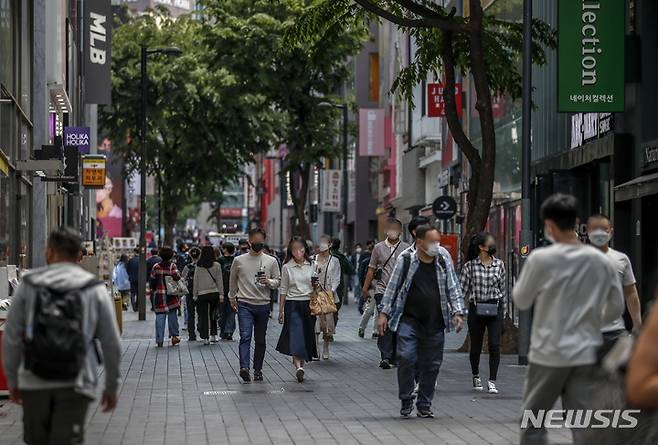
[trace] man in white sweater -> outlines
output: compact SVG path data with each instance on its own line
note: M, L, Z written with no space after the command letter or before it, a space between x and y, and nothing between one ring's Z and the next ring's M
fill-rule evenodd
M573 236L577 213L577 201L572 195L556 194L546 199L541 208L545 238L553 242L551 246L534 250L527 259L513 292L513 298L519 310L534 308L528 371L526 378L523 405L524 410L521 433L521 444L547 444L546 430L542 427L534 428L528 418L542 418L542 410L549 411L560 395L564 410L593 409L588 402L592 394L600 390L592 376L596 359L596 351L603 344L602 327L619 317L624 308L623 294L617 273L611 261L597 249L582 244ZM573 429L574 443L581 443L583 429Z
M238 320L240 335L239 355L240 363L240 377L246 382L251 381L250 370L250 363L251 341L253 335L255 344L253 361L254 381L263 381L262 368L266 345L266 333L270 310L270 292L280 286L280 271L278 263L274 257L264 254L265 232L258 228L249 231L248 237L250 248L248 253L236 257L232 263L229 282L229 298L231 306L238 314Z

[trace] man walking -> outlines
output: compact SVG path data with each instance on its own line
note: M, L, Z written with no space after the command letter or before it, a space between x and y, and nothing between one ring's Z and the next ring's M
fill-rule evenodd
M265 242L265 232L258 228L250 230L248 234L249 252L236 257L233 261L230 273L229 286L229 299L233 310L238 312L238 322L240 334L239 356L240 362L240 377L246 382L251 381L250 370L250 360L251 340L253 335L255 344L253 361L254 381L263 381L262 367L265 353L267 324L269 319L270 303L270 294L272 290L277 289L280 283L280 271L276 259L263 253Z
M632 330L638 332L641 326L641 308L639 296L637 290L635 278L630 260L626 254L609 247L609 241L611 240L614 230L608 217L601 214L596 214L588 218L587 225L587 232L590 243L610 258L613 262L621 281L625 302L626 310L628 310L632 323ZM604 326L602 330L606 349L613 344L622 333L624 333L626 328L623 314L614 321Z
M236 325L235 320L235 314L229 302L230 273L233 261L235 257L235 245L229 242L225 242L222 246L222 255L218 260L222 269L222 276L224 292L224 302L220 304L221 315L219 325L220 339L232 341Z
M410 245L400 240L400 236L402 231L402 223L396 219L389 219L387 223L386 239L376 244L374 248L370 259L368 271L362 289L363 297L367 302L369 298L368 291L373 280L375 284L375 300L381 311L383 296L399 255ZM380 351L381 359L379 366L383 369L390 369L395 362L396 342L395 332L387 329L383 334L379 331L378 346Z
M529 364L526 378L523 405L524 418L531 414L538 417L539 411L552 409L557 398L561 395L563 410L591 409L590 397L601 390L598 380L591 377L595 373L596 351L602 343L602 328L620 317L623 310L623 297L618 272L611 261L599 250L582 244L574 235L577 212L576 197L556 193L545 200L541 207L541 216L544 223L544 237L554 244L533 251L528 257L513 291L513 298L519 310L527 310L534 306ZM546 429L533 427L531 421L521 427L521 444L547 444ZM572 429L575 444L582 443L582 434L585 429Z
M349 257L349 259L353 269L355 270L355 274L351 278L349 281L349 287L348 291L352 291L356 288L360 288L358 281L358 268L360 260L362 256L363 250L361 243L355 243L353 253Z
M120 340L114 313L113 302L102 282L76 264L82 240L79 234L70 228L60 228L49 235L46 252L47 266L34 270L25 275L13 298L4 333L3 346L4 371L7 378L11 400L23 406L24 439L27 444L55 444L59 445L83 443L85 420L88 407L96 394L98 355L93 342L98 341L102 350L105 386L101 403L104 412L115 409L119 382Z
M460 285L449 252L439 245L440 235L435 227L426 225L416 228L416 252L407 251L398 258L382 300L378 326L381 337L387 329L397 334L398 377L399 395L401 402L401 417L409 417L413 409L416 380L418 384L416 407L418 417L429 418L434 416L431 408L436 382L443 357L444 341L444 333L450 329L452 323L458 333L463 325L463 298Z
M139 248L134 248L134 254L129 260L126 267L130 283L130 287L131 305L134 312L137 312L137 297L139 277Z

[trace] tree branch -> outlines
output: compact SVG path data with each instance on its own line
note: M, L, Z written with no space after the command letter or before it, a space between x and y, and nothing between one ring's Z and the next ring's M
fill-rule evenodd
M414 28L436 28L458 32L466 32L466 28L455 21L441 17L426 17L419 19L413 19L402 17L380 7L376 4L369 0L352 0L368 11L401 27Z

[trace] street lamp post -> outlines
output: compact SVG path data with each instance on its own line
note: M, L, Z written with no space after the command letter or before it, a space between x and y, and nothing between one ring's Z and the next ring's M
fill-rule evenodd
M162 54L170 56L178 56L182 53L181 50L175 47L150 49L142 45L140 66L141 70L141 88L142 116L140 140L141 144L140 167L140 232L139 253L138 302L138 316L139 320L146 320L146 207L146 177L147 173L146 164L146 157L147 153L146 146L147 118L147 86L148 82L147 71L147 59L149 54Z

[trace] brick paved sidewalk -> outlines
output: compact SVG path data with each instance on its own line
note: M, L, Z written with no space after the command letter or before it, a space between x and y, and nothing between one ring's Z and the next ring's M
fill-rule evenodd
M179 347L157 349L153 338L154 324L150 313L148 322L139 322L133 313L127 313L123 336L122 383L117 410L110 414L100 412L96 403L92 405L87 433L87 444L276 444L299 443L340 444L422 443L427 444L512 444L518 442L518 424L524 368L515 367L516 356L503 356L498 380L500 395L474 394L470 388L470 371L467 354L452 352L463 342L463 335L449 334L446 340L446 351L434 403L435 419L400 419L395 370L378 369L378 352L374 340L357 338L356 329L359 317L355 304L342 308L330 360L307 364L306 382L297 384L289 358L273 350L280 330L275 318L270 322L263 383L242 384L238 376L237 340L209 346L184 340ZM3 400L0 409L0 444L21 444L21 409ZM569 431L550 432L554 443L570 443ZM487 376L487 355L482 358L483 379Z

